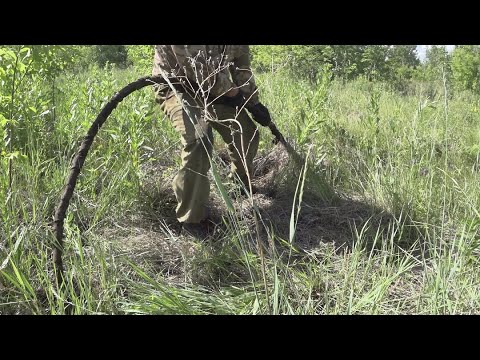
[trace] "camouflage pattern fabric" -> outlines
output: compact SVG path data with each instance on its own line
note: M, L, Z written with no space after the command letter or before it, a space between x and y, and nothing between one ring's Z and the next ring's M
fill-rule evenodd
M178 202L176 213L178 221L188 223L197 223L205 219L207 215L206 210L210 192L210 186L207 174L209 170L214 138L212 128L216 130L227 145L229 154L232 161L230 178L237 178L246 184L251 173L253 160L258 150L259 140L258 128L245 110L239 111L235 108L220 104L206 104L204 100L206 96L211 97L221 96L232 88L238 86L250 103L258 103L257 89L250 68L250 56L248 46L240 45L156 45L153 75L165 74L171 84L183 85L174 91L167 85L156 87L156 98L165 114L169 117L181 137L182 147L182 165L172 184ZM182 91L182 87L198 91ZM192 82L199 86L192 86Z

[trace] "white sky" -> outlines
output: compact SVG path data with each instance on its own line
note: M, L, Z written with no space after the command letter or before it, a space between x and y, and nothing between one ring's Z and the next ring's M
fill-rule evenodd
M425 61L426 55L426 49L432 45L417 45L417 51L419 59L423 62ZM447 49L447 51L451 52L454 49L455 45L446 45Z

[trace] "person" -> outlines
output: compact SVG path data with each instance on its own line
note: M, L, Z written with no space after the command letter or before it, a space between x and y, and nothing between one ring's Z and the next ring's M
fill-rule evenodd
M210 186L207 174L209 170L213 144L213 128L228 146L228 152L231 159L231 167L230 178L238 178L248 188L248 182L252 172L252 163L258 149L259 141L258 129L245 109L247 109L255 121L267 127L271 120L269 111L259 100L259 94L250 64L250 51L248 45L155 45L153 75L161 75L164 80L155 86L156 100L165 114L170 118L176 130L180 133L182 142L181 167L173 181L173 188L177 200L176 215L178 220L182 225L182 232L198 237L205 237L208 232L208 203Z

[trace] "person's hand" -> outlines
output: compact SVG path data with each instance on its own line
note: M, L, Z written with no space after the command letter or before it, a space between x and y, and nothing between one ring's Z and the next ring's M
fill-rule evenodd
M244 101L245 101L243 94L239 90L238 88L231 88L230 90L218 98L217 98L212 102L215 104L220 104L232 107L240 107L244 105Z
M267 108L261 103L257 103L257 104L252 106L248 106L247 108L252 115L253 119L258 123L263 126L267 126L269 125L271 121L271 117L269 112Z
M226 97L233 97L237 95L240 91L239 89L234 87L235 88L232 88L227 92L224 94Z
M243 95L241 91L240 91L236 88L232 88L232 89L228 91L225 95L220 98L222 104L233 107L242 107L244 104L245 100Z

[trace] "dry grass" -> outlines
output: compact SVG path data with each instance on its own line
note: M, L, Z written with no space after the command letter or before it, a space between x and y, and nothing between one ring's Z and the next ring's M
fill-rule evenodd
M135 261L146 261L159 270L171 281L184 280L187 259L195 257L195 252L201 251L194 240L180 235L181 226L175 218L176 199L170 185L175 173L173 164L157 162L143 168L143 185L139 202L140 210L137 216L126 220L120 227L106 229L100 236L119 245L120 254L129 256ZM296 239L294 245L298 250L307 251L315 250L325 244L330 244L336 249L351 248L356 229L362 228L368 222L374 231L380 226L387 227L389 222L393 221L392 215L374 207L359 197L343 195L333 204L324 202L312 191L307 188L303 197L302 208L296 228ZM266 244L273 231L277 238L288 239L289 233L289 226L295 189L288 182L289 176L298 176L297 169L282 146L278 145L268 152L258 155L254 163L254 173L253 184L260 190L253 195L254 203L260 211L262 224L260 236ZM210 200L211 218L217 225L210 240L215 243L221 242L223 237L227 235L229 218L227 208L220 194L212 185ZM241 218L247 232L254 233L256 228L250 199L235 192L234 184L225 184L230 189L236 214ZM223 175L229 172L229 160L226 151L219 151L218 157Z

